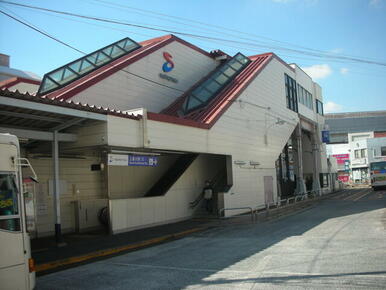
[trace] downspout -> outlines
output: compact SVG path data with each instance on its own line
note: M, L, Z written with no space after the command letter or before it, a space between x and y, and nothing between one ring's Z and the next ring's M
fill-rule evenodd
M303 150L302 143L302 136L301 121L300 121L297 128L296 136L298 164L298 172L296 190L296 194L298 195L302 195L306 193L306 188L303 176L303 153L302 148Z
M312 135L312 147L313 155L314 163L313 161L314 166L313 183L313 191L317 193L319 195L321 195L321 189L319 179L319 164L318 160L320 157L320 155L318 159L319 145L318 142L319 138L318 129L317 125L314 125L314 132Z
M142 123L141 121L142 129L142 134L143 138L142 142L143 144L143 148L148 148L150 142L148 138L148 133L147 122L148 118L147 113L147 109L145 108L143 108L142 117Z

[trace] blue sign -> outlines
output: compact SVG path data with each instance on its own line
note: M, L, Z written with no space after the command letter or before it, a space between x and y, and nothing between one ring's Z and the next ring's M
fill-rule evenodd
M158 158L154 156L135 155L129 155L128 158L128 165L131 166L150 166L154 167L158 165Z
M329 143L330 141L330 136L329 131L322 131L322 142L325 143Z

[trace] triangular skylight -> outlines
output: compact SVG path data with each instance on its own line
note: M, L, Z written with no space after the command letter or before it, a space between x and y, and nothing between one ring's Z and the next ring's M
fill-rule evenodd
M44 75L43 79L39 88L38 95L43 95L63 87L91 72L111 62L116 59L133 51L141 47L142 46L129 38L125 38L123 39L85 56L52 71Z

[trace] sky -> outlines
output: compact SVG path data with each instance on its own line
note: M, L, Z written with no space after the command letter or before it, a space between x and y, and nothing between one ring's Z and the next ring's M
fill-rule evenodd
M220 49L231 55L241 52L247 56L272 51L288 63L296 63L322 86L325 112L342 112L386 110L386 0L205 0L145 0L68 0L64 1L42 0L29 1L25 0L15 0L13 2L91 16L112 19L122 22L181 33L193 34L196 36L176 35L206 50ZM13 16L84 52L89 53L125 37L129 37L138 42L170 33L130 26L99 22L30 9L7 4L0 0L0 10ZM11 55L11 67L36 73L42 77L46 73L80 57L83 55L15 21L4 14L0 14L0 53ZM373 64L354 61L350 58L360 59L377 63Z

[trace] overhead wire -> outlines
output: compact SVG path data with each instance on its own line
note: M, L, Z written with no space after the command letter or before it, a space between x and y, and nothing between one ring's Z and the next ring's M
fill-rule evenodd
M42 10L54 13L61 14L82 18L103 22L128 26L155 31L160 31L174 34L200 38L203 39L207 39L225 41L232 43L241 44L245 44L259 47L263 47L274 48L280 50L314 56L322 56L328 59L338 59L351 61L382 66L386 66L386 62L367 60L367 59L334 55L323 53L325 54L319 54L308 51L302 51L294 49L282 47L266 46L255 43L251 43L229 39L227 39L216 37L212 37L190 33L183 32L157 28L120 21L104 18L93 16L81 15L76 13L61 11L40 7L22 4L2 0L1 3L31 8L31 9L35 9Z
M41 30L41 29L34 26L24 21L1 10L0 9L0 13L5 15L18 22L51 39L75 51L84 55L88 54L67 43L53 36L48 33ZM166 85L147 78L134 73L128 71L124 69L121 69L121 71L152 83L177 91L184 93L185 91ZM107 67L111 64L106 64Z

